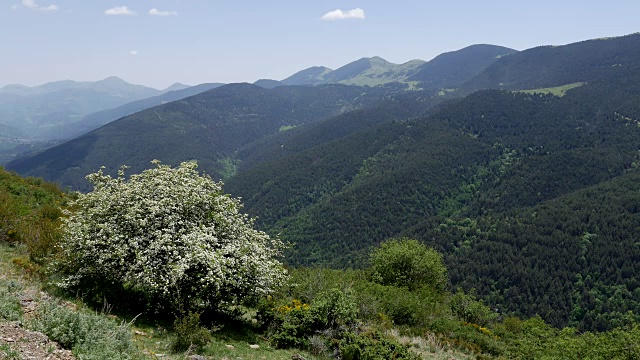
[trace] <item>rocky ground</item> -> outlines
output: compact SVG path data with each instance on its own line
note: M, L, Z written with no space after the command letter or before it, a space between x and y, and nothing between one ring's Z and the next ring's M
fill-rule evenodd
M0 359L43 360L66 360L75 359L71 351L62 349L57 343L52 341L44 334L24 329L20 322L5 322L0 324ZM25 319L29 319L33 315L37 305L37 301L48 297L45 293L30 289L22 292L19 297Z
M61 349L58 344L48 339L47 336L39 332L35 332L23 329L18 322L10 322L0 324L0 359L45 360L70 360L75 358L69 350Z

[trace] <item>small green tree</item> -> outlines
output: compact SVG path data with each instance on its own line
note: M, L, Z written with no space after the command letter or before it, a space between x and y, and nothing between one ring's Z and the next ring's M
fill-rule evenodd
M406 287L411 291L424 287L428 287L439 292L445 289L447 281L446 269L443 263L441 254L413 239L402 238L387 241L383 243L371 253L370 260L372 268L372 277L374 281L384 285Z
M222 184L198 174L195 163L182 163L177 169L155 162L156 168L125 178L123 168L116 179L104 174L101 170L86 177L94 184L94 190L87 194L79 194L64 220L59 268L66 275L61 285L66 287L81 286L86 283L119 287L171 305L174 310L191 311L238 302L250 297L266 295L284 282L287 273L277 258L284 247L282 242L252 228L252 221L239 212L240 201L222 193Z
M486 326L497 318L498 314L492 312L490 308L483 303L482 300L476 300L475 289L473 289L466 295L460 288L456 293L457 294L452 295L449 301L450 307L454 315L465 322L474 323L482 326Z

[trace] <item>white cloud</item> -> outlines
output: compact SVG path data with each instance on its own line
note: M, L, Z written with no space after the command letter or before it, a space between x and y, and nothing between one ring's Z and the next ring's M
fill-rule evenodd
M138 55L138 51L136 50L132 50L128 53L132 56L134 56Z
M34 0L22 0L22 3L25 7L34 9L38 8L38 6L35 2Z
M321 20L333 21L334 20L357 19L365 19L365 14L363 9L359 8L344 11L340 9L328 12L321 17Z
M40 6L34 1L36 0L22 0L21 2L24 7L34 10L41 11L55 11L59 9L59 6L51 4L52 5L44 6ZM17 9L18 5L17 4L12 7L13 9Z
M153 8L147 12L151 15L156 16L176 16L179 14L175 11L161 11L155 8Z
M118 6L105 10L105 14L108 15L128 15L126 16L136 15L136 12L131 10L126 6Z

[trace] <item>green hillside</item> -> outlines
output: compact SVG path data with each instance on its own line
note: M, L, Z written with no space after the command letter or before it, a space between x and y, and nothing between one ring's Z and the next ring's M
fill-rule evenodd
M338 355L345 358L362 354L374 359L437 359L442 360L550 358L635 359L640 353L640 328L630 312L621 316L614 310L621 304L630 304L624 285L609 289L590 285L616 272L580 265L586 276L576 275L573 314L594 311L596 325L613 317L617 319L614 329L601 332L578 331L574 327L553 328L539 317L521 318L506 315L504 309L492 310L472 292L450 292L445 289L449 270L445 267L438 252L412 239L398 239L387 242L368 253L371 265L361 270L334 270L323 268L289 268L287 280L257 299L246 293L234 294L243 306L199 303L199 312L158 311L159 302L149 303L139 288L133 291L130 285L102 279L98 274L69 288L59 286L59 279L69 274L58 264L68 260L66 252L56 252L69 244L69 234L59 225L60 207L68 209L67 217L72 223L81 219L103 226L117 218L111 231L124 231L155 244L145 232L134 235L137 226L146 227L145 222L130 222L111 214L105 218L96 215L110 199L103 198L99 204L60 191L54 185L8 173L0 168L0 325L3 335L0 356L17 359L23 354L38 358L57 356L108 359L178 359L193 358L297 359L321 360ZM535 213L542 213L566 207L590 212L594 204L605 203L617 204L599 209L591 226L600 226L599 235L612 221L634 221L632 213L637 213L639 174L633 174L536 208ZM585 233L577 247L569 246L566 252L570 256L575 249L584 256L578 261L590 263L592 253L604 246L609 252L636 251L627 247L616 250L608 239L600 239L598 234ZM114 198L108 209L117 213L123 209L118 197L132 195L148 206L155 203L184 205L153 190L153 198L141 197L140 189L122 192L106 188ZM549 226L537 222L535 214L525 212L517 219L535 228ZM154 253L172 261L185 261L170 251ZM151 214L151 219L163 214L175 219L175 214L157 206L159 213ZM535 237L522 240L539 246L534 249L544 253L546 244L538 244ZM525 295L512 286L510 296L519 299ZM228 213L216 212L216 223L223 222ZM165 191L162 177L153 177L152 181ZM156 269L147 269L141 277L155 276ZM172 306L195 305L173 299ZM124 209L137 208L140 204L129 201ZM457 226L439 227L444 235ZM189 221L197 212L188 212L182 219ZM74 204L66 202L70 196L79 201ZM518 256L517 252L506 251L507 256ZM198 249L192 249L187 255L197 255ZM78 228L72 237L83 236ZM499 228L514 226L508 221ZM515 270L514 276L528 276ZM219 266L216 258L207 260ZM86 207L93 209L87 218ZM481 273L483 268L470 269ZM626 267L621 272L633 271Z
M280 81L285 85L314 85L322 83L325 75L334 70L321 66L315 66L300 71Z
M78 136L89 132L118 119L149 108L185 98L191 96L222 86L222 83L213 83L209 84L202 84L194 86L186 86L179 84L175 84L168 88L169 91L163 94L131 102L118 107L93 113L85 116L80 120L74 124L72 128L67 130L65 135L67 139L72 139Z
M399 83L370 87L338 85L261 87L235 83L133 114L95 131L34 156L12 162L8 167L23 174L41 176L84 190L83 176L105 165L112 173L123 164L132 166L131 172L140 172L155 158L172 165L194 158L206 173L226 180L226 191L242 198L248 213L256 219L256 226L293 244L285 259L290 265L367 268L370 250L390 237L411 236L443 253L453 289L473 290L503 316L538 316L557 327L571 325L582 331L612 329L640 315L639 256L635 238L640 220L636 203L640 141L640 68L636 67L639 35L533 49L500 57L496 54L510 49L479 46L465 50L477 54L479 75L456 91L408 91ZM352 78L372 68L372 61L381 67L392 66L380 59L364 59L334 72L335 80ZM440 62L440 79L462 80L454 70L466 62L461 54L458 62ZM503 82L505 90L479 90L461 99L454 97ZM611 66L614 57L622 66Z
M490 65L500 58L517 52L516 50L500 46L479 44L466 47L460 50L444 53L425 63L419 67L415 73L408 77L408 81L419 81L421 88L438 89L454 88L467 81L480 73Z
M379 57L373 57L371 58L363 58L346 65L324 75L323 79L325 83L339 83L351 85L366 86L375 86L393 82L406 83L408 78L415 73L420 66L425 62L421 60L413 60L403 64L393 64ZM409 85L413 88L416 84L414 83Z
M618 184L632 185L637 171L640 128L618 114L636 112L639 91L634 78L623 82L588 84L567 92L565 96L488 91L479 92L444 106L434 115L424 119L384 123L327 143L263 163L230 179L228 190L245 199L248 211L266 229L295 245L287 260L294 265L364 266L368 249L386 238L404 235L415 236L445 253L453 285L479 289L479 293L508 313L539 315L557 326L573 324L585 329L609 329L627 310L640 311L634 280L637 275L636 254L622 244L632 240L640 219L634 206L625 221L609 221L609 227L603 233L601 225L580 225L568 232L562 230L571 223L584 224L583 215L560 203L547 212L534 210L551 200L574 197L583 200L588 210L584 213L624 214L622 204L634 203L626 194L634 188L616 195L611 192L607 210L589 208L583 190L601 184L604 192ZM594 300L586 304L574 302L574 282L579 274L584 280L591 272L578 266L578 248L585 234L597 234L602 241L586 258L592 268L614 273L591 278L584 291L602 300L622 285L625 290L620 295L624 302L606 306L617 314L601 315L602 305ZM605 254L612 254L605 244L628 249L617 253L618 265L612 265ZM506 244L514 244L511 251L525 247L528 251L513 257L505 257ZM537 222L530 225L518 220L524 210ZM526 295L511 298L513 286ZM523 233L528 231L531 241L521 241Z
M517 52L516 50L494 45L473 45L462 49L442 54L429 61L417 60L412 60L402 64L394 64L380 57L362 58L334 70L319 66L308 68L280 81L264 79L259 80L254 84L267 88L285 85L296 85L341 84L363 86L375 86L393 83L405 84L409 89L427 89L431 90L456 87L477 75L500 57Z
M244 146L265 136L277 133L282 126L298 125L317 121L371 104L394 90L385 88L365 89L340 85L328 85L317 87L280 87L270 90L247 84L232 84L208 91L195 96L142 111L111 123L97 130L33 156L22 158L9 163L7 167L23 174L38 176L76 188L87 189L88 184L84 179L85 175L96 170L101 166L106 166L112 173L125 164L137 172L149 167L152 159L160 159L165 163L174 165L183 161L196 159L203 170L215 177L225 177L234 171L235 152Z
M514 90L535 89L552 87L581 82L598 81L603 81L621 78L635 74L639 70L640 48L640 34L633 34L625 36L602 39L589 40L562 46L543 46L530 49L508 56L500 58L483 72L475 77L465 84L465 88L473 89L486 88L494 88Z

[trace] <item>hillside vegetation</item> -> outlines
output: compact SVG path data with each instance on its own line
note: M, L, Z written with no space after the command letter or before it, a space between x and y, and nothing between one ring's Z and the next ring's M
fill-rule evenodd
M0 269L2 273L0 296L0 355L9 358L19 358L29 350L32 355L40 343L48 343L48 351L62 357L60 347L69 351L79 359L192 359L196 354L207 359L243 358L250 359L318 359L339 357L345 359L462 359L549 358L632 359L640 356L640 327L629 312L613 330L600 333L578 333L575 328L555 329L538 317L523 319L495 313L472 293L446 291L447 272L440 254L415 240L399 239L386 242L368 254L370 266L361 270L291 269L288 281L265 296L242 307L230 303L201 308L202 313L157 313L153 304L133 309L131 304L145 303L143 295L126 283L110 286L109 290L84 285L71 293L58 288L61 273L43 272L44 266L61 271L55 264L66 256L51 252L37 261L32 248L24 245L41 239L24 229L17 230L10 246L4 240L0 246ZM69 197L49 184L21 178L0 169L0 195L22 200L31 211L42 212L51 203ZM95 192L68 208L64 201L57 203L73 213L72 217L100 222L99 218L86 218L82 210L105 204L86 200L105 191L114 191L120 196L136 195L118 188L125 183L117 179L107 179L119 186L97 186ZM55 240L47 244L55 250L61 238L71 235L56 227L46 230ZM131 231L124 218L105 219L104 228L113 229L112 225L123 225L122 230ZM153 172L143 175L163 186L168 179ZM39 336L37 342L24 335L27 329L43 332L48 339ZM10 223L2 219L0 230L5 231ZM118 208L120 203L117 196L109 200ZM158 196L155 201L165 203L171 199ZM12 211L19 212L20 205L12 203ZM22 339L18 342L6 340L6 336ZM226 216L222 210L215 216Z
M529 49L501 58L465 84L464 87L473 89L484 88L495 88L513 90L545 88L580 82L599 81L611 81L636 74L639 68L640 52L637 45L640 35L636 33L626 36L602 39L589 40L562 46L543 46Z
M267 159L254 167L243 168L226 183L229 192L244 199L248 213L258 218L257 224L295 244L287 259L293 265L326 265L337 268L366 266L368 249L390 237L413 236L443 252L454 288L475 289L491 306L507 314L539 315L555 326L573 325L582 330L605 330L617 326L629 309L639 315L637 284L638 268L634 236L640 219L634 202L638 193L634 185L639 167L640 129L629 114L637 114L638 92L637 73L609 79L597 76L581 86L566 90L562 98L540 90L529 93L482 91L439 106L430 117L382 123L276 158ZM605 40L619 44L629 38ZM597 48L603 41L584 43ZM570 54L576 45L567 45Z
M224 190L242 200L256 227L291 244L282 260L291 267L353 269L356 304L383 303L387 297L437 306L429 310L414 308L392 315L391 305L380 305L384 316L357 315L363 323L385 323L386 316L399 326L401 314L419 314L421 330L408 330L414 336L425 330L451 339L458 330L464 333L477 324L498 337L484 345L468 339L454 343L476 354L537 358L537 352L525 356L510 348L509 335L498 335L483 322L452 316L451 299L471 297L482 300L482 316L499 328L509 317L522 319L536 330L567 342L602 338L576 337L575 333L629 334L640 319L640 248L635 244L639 227L640 101L640 34L531 50L499 56L482 46L468 50L487 60L485 70L461 87L407 92L405 83L366 87L340 85L282 86L266 89L247 84L229 85L130 115L100 129L39 154L12 162L8 167L26 175L42 176L87 191L91 189L82 177L106 164L105 172L113 175L122 164L131 166L130 173L142 172L156 157L169 166L196 160L200 170L226 182ZM371 251L392 238L412 238L440 253L448 273L448 281L439 299L381 289L371 276ZM302 311L297 318L270 314L292 331L305 324L316 332L320 319ZM303 303L313 307L315 295L299 298L289 292L272 305L304 308ZM552 340L541 348L563 347ZM348 273L336 270L336 279Z
M467 81L501 57L516 52L516 50L494 45L473 45L460 50L444 53L429 61L417 60L412 60L402 64L394 64L380 57L362 58L334 70L320 66L316 66L300 71L281 81L266 79L257 80L254 84L267 88L273 88L278 86L299 85L342 84L364 86L377 86L392 83L402 84L409 90L421 89L430 90L455 87Z
M216 177L223 177L234 172L235 163L234 154L240 148L269 134L277 133L282 126L298 125L310 123L368 105L388 94L388 89L366 89L341 85L327 85L319 87L280 87L270 90L247 84L233 84L217 88L188 98L151 108L123 118L97 130L52 148L39 154L14 161L6 166L23 174L38 176L80 189L87 190L89 186L83 176L105 165L112 175L122 165L129 165L135 173L151 166L150 162L157 158L170 165L175 165L188 160L197 160L202 169Z

